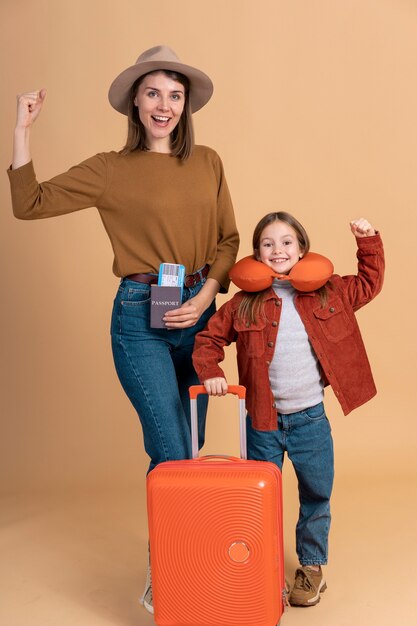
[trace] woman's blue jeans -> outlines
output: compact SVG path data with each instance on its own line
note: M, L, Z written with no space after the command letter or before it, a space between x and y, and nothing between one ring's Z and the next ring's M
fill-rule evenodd
M282 470L285 450L294 467L298 480L300 509L296 532L296 550L301 565L313 565L326 564L328 557L328 538L331 518L330 511L330 498L332 490L334 474L334 465L333 444L330 425L325 413L323 402L299 412L285 415L278 413L278 429L271 431L253 430L249 416L247 420L247 432L248 458L273 462Z
M132 281L127 279L122 279L114 302L111 326L112 346L115 365L120 382L138 414L142 425L145 449L151 460L149 471L162 461L190 458L191 453L189 385L200 384L193 366L191 357L196 333L202 330L215 310L214 303L205 311L196 325L190 328L170 330L150 328L150 299L151 289L149 285ZM203 446L207 403L207 396L198 396L199 438L199 446ZM183 288L183 303L194 296L202 289L203 282L193 288Z

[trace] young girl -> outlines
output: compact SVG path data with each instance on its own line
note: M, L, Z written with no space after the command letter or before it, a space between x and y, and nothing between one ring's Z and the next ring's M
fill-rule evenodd
M240 291L210 319L205 329L197 335L193 356L195 368L209 395L224 395L228 389L225 376L218 363L224 359L224 346L236 341L239 382L247 388L247 424L248 458L275 462L281 469L285 450L292 462L298 479L300 510L296 531L296 547L300 565L295 574L295 581L289 599L294 606L311 606L320 602L320 595L326 588L321 566L327 563L330 520L330 499L334 475L333 446L330 426L322 404L324 387L330 383L345 415L371 398L377 393L354 312L372 300L381 291L384 269L383 245L380 236L366 219L361 218L351 222L350 227L357 240L358 274L345 276L333 275L323 287L313 292L297 292L287 280L275 279L271 288L255 293ZM254 257L278 273L286 275L309 250L310 245L307 233L301 224L287 212L267 214L255 228L253 239Z

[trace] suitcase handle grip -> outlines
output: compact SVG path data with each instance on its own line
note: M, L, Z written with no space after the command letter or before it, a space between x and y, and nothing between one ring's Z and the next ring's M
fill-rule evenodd
M215 455L206 455L202 457L199 457L199 461L202 462L208 462L216 460L220 460L234 462L241 462L242 459L238 457L225 455L219 455L213 454Z
M246 399L246 388L241 385L228 385L227 393L237 395L241 399ZM207 394L206 390L204 385L194 385L189 387L189 391L190 399L196 399L198 395L203 394Z
M240 459L247 459L246 421L246 411L245 406L246 388L240 385L228 385L228 393L230 393L238 396L239 400L239 413L240 435ZM189 388L191 415L191 432L192 458L195 459L199 457L198 432L197 403L197 397L198 395L207 393L204 385L194 385Z

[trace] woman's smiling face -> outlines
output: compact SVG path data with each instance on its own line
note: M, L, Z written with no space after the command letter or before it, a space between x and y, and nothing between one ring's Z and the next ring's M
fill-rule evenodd
M139 117L145 129L147 142L149 150L170 152L170 136L180 120L185 104L185 88L180 82L174 80L161 71L146 75L140 84L138 88L134 103L138 107Z

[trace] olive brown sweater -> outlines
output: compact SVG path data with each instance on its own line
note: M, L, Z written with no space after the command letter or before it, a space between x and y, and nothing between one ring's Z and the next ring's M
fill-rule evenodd
M220 158L211 148L196 145L192 154L185 162L168 154L138 151L123 155L117 152L100 153L73 167L69 171L40 184L37 182L32 162L14 170L8 170L10 181L14 216L20 219L37 219L62 215L93 206L97 207L113 248L114 256L113 273L121 277L135 273L158 273L160 262L182 263L189 275L207 263L211 266L209 276L217 280L225 292L229 283L228 272L235 260L239 241L232 205Z

